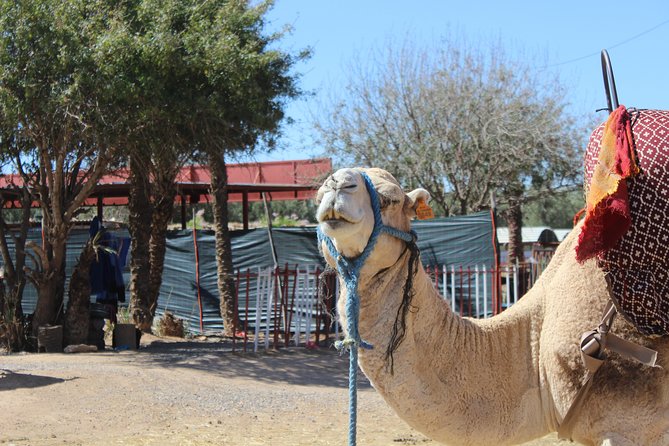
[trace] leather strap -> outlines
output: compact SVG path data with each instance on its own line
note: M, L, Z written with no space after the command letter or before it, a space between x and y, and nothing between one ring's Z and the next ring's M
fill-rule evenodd
M587 370L585 383L578 392L559 427L557 431L559 438L572 440L573 429L584 402L592 384L594 376L606 359L604 352L605 349L615 352L625 358L631 359L651 367L657 367L657 352L653 350L623 339L611 333L610 329L617 311L613 303L609 301L604 311L604 315L597 329L583 333L580 345L582 360Z

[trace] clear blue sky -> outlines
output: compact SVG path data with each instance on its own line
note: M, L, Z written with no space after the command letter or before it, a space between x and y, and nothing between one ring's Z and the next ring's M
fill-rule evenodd
M278 29L287 24L292 25L293 33L283 38L280 47L293 51L308 47L313 49L313 57L296 67L302 75L301 87L315 94L288 106L287 113L297 122L286 127L281 144L285 149L257 156L258 160L302 159L321 154L321 149L313 145L310 113L323 95L329 95L332 89L343 85L347 78L346 67L356 55L384 46L390 39L411 35L418 44L432 45L449 29L476 41L500 38L511 54L520 49L529 54L545 54L570 90L570 101L576 111L589 112L606 105L599 58L600 49L607 48L612 60L620 103L630 107L668 109L669 102L669 0L630 1L516 1L360 0L277 0L268 17L271 29Z

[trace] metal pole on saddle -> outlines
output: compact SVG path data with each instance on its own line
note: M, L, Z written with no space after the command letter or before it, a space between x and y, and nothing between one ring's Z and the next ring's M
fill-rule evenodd
M601 50L601 61L604 84L607 100L607 106L609 113L618 108L619 104L615 82L613 71L609 55L606 49Z
M633 360L650 367L657 367L657 352L642 345L638 345L619 337L611 332L614 318L618 310L612 297L612 286L609 276L605 276L608 284L610 298L604 310L604 314L598 327L582 334L580 345L582 361L586 369L586 378L567 411L557 430L559 439L571 439L574 428L579 418L595 375L607 358L604 350L613 351L623 358ZM622 156L628 156L631 167L626 172L622 169L618 170L608 165L608 175L614 174L619 176L620 181L625 181L639 171L633 153L633 141L621 141L627 138L617 138L614 130L617 117L613 112L620 108L622 113L627 114L625 107L619 106L614 76L607 50L602 50L601 55L602 70L609 113L610 115L604 128L604 133L608 132L614 141L615 157ZM601 150L606 150L604 140L608 137L604 134L599 142ZM582 257L583 260L596 256L596 252L591 251L590 257ZM610 250L611 246L601 249ZM601 162L601 153L597 162ZM620 154L621 148L621 142L623 155ZM624 233L619 235L617 242ZM612 120L614 125L609 127ZM630 128L629 133L632 139Z

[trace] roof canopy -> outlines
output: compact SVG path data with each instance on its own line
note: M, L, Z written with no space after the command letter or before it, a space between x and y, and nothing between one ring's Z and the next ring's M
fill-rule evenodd
M332 170L332 161L328 158L317 159L227 164L228 188L228 202L242 202L243 208L244 227L248 229L248 202L261 200L264 192L269 200L304 200L313 198L323 180ZM176 179L177 189L177 202L181 203L182 225L185 228L185 205L211 201L209 193L211 180L211 175L207 166L197 165L190 165L181 169ZM102 177L84 205L98 207L98 216L102 219L104 206L127 205L130 189L128 169L121 169ZM20 207L20 203L17 199L17 188L22 186L23 180L18 174L0 175L0 191L5 207ZM35 208L38 203L32 203Z
M329 158L320 159L227 164L229 202L259 201L263 192L268 194L268 200L303 200L312 198L326 175L332 171L332 164ZM210 202L209 192L211 175L207 166L199 165L190 165L181 169L176 180L178 193L177 202L184 200L190 203ZM87 206L127 205L130 188L127 169L121 169L102 177L86 202ZM0 176L0 193L5 199L5 204L17 206L12 191L24 183L18 174Z

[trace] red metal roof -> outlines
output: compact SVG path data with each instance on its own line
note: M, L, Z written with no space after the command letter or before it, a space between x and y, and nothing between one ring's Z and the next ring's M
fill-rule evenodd
M319 159L227 164L229 202L242 202L243 195L247 194L249 202L261 200L261 193L266 192L271 200L302 200L312 198L325 177L332 171L332 162L328 157ZM199 165L190 165L181 169L177 177L178 192L190 203L212 201L208 194L211 176L207 166ZM102 177L90 197L85 204L91 206L97 204L98 197L102 197L103 205L125 205L128 201L129 188L127 169L121 169ZM0 191L6 196L11 193L10 185L22 185L21 178L16 174L0 176ZM181 197L177 196L177 202L181 202ZM11 206L12 202L5 204Z

